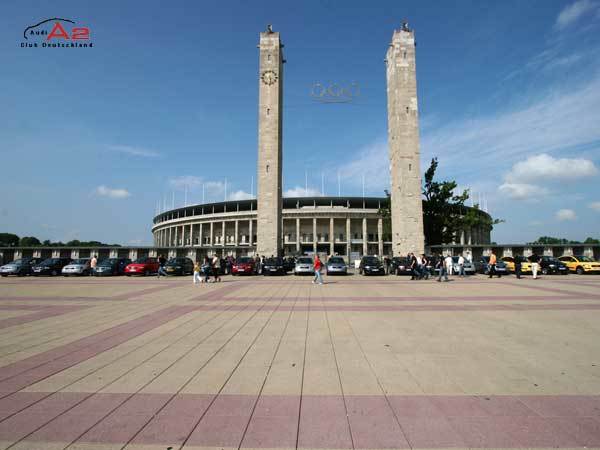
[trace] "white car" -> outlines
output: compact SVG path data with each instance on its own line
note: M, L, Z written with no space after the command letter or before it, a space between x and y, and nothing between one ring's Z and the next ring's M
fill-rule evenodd
M71 261L68 265L64 266L61 272L63 276L76 275L88 275L90 272L90 258L81 258Z
M314 271L313 262L312 258L308 257L301 257L297 259L294 269L294 275L314 275Z
M463 266L465 274L469 275L473 275L476 273L474 264L470 262L469 262L465 257ZM453 258L452 256L453 264L453 268L452 266L453 274L455 274L456 275L460 273L460 268L458 262L459 258L458 256L454 256Z

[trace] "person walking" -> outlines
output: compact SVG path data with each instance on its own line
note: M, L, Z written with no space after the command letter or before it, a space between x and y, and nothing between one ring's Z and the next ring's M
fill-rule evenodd
M453 273L453 261L452 256L448 253L444 261L446 269L446 271L448 275L452 275Z
M421 274L421 278L425 278L427 280L429 279L429 275L430 275L428 267L429 261L424 253L421 255L422 269Z
M514 265L516 278L519 279L521 278L522 261L522 257L518 255L517 255L514 260Z
M201 266L199 261L195 261L193 269L193 284L195 284L202 283L202 279L200 275L201 270Z
M489 269L488 267L489 278L492 278L496 273L496 267L497 259L495 254L493 250L492 249L489 259Z
M538 279L537 274L539 267L539 263L540 259L538 255L534 253L529 258L529 262L530 260L531 264L533 279Z
M440 255L440 256L436 258L436 263L435 267L439 270L439 275L437 281L441 283L442 277L444 277L444 281L448 282L448 274L446 268L446 264L443 255Z
M157 276L159 279L161 275L166 277L168 275L167 274L164 267L166 263L167 262L165 257L161 254L158 259L159 265L159 267L157 272Z
M418 274L417 261L416 257L413 253L409 253L408 257L410 262L411 272L411 280L415 280L418 278Z
M212 259L212 269L214 278L213 282L220 282L221 280L220 274L221 268L221 261L220 257L216 254L215 254Z
M211 274L211 265L208 256L205 256L204 259L201 269L204 276L204 281L205 283L209 283L209 279Z
M463 256L461 254L458 259L459 275L459 277L463 277L465 276L465 272L464 268L465 260Z
M92 257L90 261L90 271L89 275L91 276L95 274L96 269L98 260L97 259L96 255L92 255Z
M321 285L323 284L322 274L321 276L322 263L320 259L318 254L316 254L315 257L313 266L315 275L313 280L312 282L313 284L317 283Z

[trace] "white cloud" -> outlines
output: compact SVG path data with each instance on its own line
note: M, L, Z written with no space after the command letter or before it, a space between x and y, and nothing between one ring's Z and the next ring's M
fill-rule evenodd
M342 185L349 185L353 187L362 189L362 180L364 175L365 185L365 190L378 195L384 195L383 190L389 188L390 182L389 176L390 174L389 153L387 139L379 139L373 143L363 147L354 153L352 157L348 158L349 162L331 171L332 176L337 177L337 171L339 171Z
M586 177L590 177L595 175L599 172L593 161L587 159L579 158L570 159L568 158L555 158L547 154L543 153L538 155L533 155L522 161L515 163L510 171L505 178L509 182L518 182L538 180L549 181L566 181Z
M574 23L584 15L598 8L598 3L590 0L579 0L565 7L559 14L556 20L555 27L560 30L565 28Z
M114 189L109 187L102 185L96 188L94 192L97 195L116 199L120 199L130 197L131 193L125 189L119 188Z
M252 199L256 196L254 196L247 192L242 190L238 190L231 193L229 194L228 192L228 200L243 200Z
M600 128L597 121L597 112L600 108L600 74L596 73L592 80L580 85L566 84L547 95L531 102L528 106L479 118L458 120L423 134L422 145L424 160L436 155L440 156L446 170L472 175L476 175L484 167L499 165L531 153L549 153L569 147L590 144L600 140ZM476 162L478 164L465 164L465 161Z
M204 194L205 202L219 202L225 200L225 189L226 191L225 181L220 181L208 180L204 178L190 175L171 177L168 181L169 186L174 189L180 191L188 190L188 203L200 203L202 199L196 195L204 189ZM227 200L242 200L255 198L255 196L244 190L235 190L231 183L227 183Z
M144 242L143 239L133 239L128 241L128 244L135 245L140 245Z
M555 218L560 221L572 221L576 219L576 215L574 211L570 209L559 209L555 214Z
M320 191L316 189L312 188L305 189L304 187L297 186L287 190L283 193L283 197L309 197L320 196L322 195Z
M171 178L168 181L169 185L173 188L181 190L186 188L192 190L202 187L202 184L206 182L203 178L189 175L184 176L179 176Z
M503 183L499 188L500 192L506 195L510 198L518 200L530 200L535 201L540 197L549 194L547 189L537 185L524 183Z
M588 205L589 208L595 211L600 212L600 201L596 201L598 202L593 202Z
M109 145L108 147L110 150L128 154L134 156L139 156L144 157L153 158L161 156L159 152L141 147L137 147L125 145Z

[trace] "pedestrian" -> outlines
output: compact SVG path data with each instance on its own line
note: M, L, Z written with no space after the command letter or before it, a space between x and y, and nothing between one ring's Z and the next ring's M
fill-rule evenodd
M439 270L439 275L437 281L441 283L442 277L444 277L444 281L448 281L448 275L445 262L443 255L440 255L440 256L436 258L436 263L435 267Z
M202 283L202 279L200 275L201 270L201 266L198 260L194 263L193 274L193 284L195 284Z
M465 272L464 268L465 260L463 256L461 254L458 259L459 275L460 277L464 277L465 276Z
M489 278L491 278L496 274L496 270L497 258L493 250L492 250L490 255L489 257L488 270Z
M213 282L220 282L221 280L220 274L221 268L221 258L216 254L215 254L212 259L212 269L214 278Z
M90 261L90 276L95 274L96 269L98 260L97 259L96 255L92 255L92 257Z
M517 255L514 260L514 265L516 278L519 279L521 278L522 258L521 256Z
M161 254L158 259L159 264L158 273L157 271L157 276L159 279L161 275L166 276L167 276L167 274L164 267L166 263L166 258Z
M389 273L389 265L390 261L388 257L386 255L384 258L384 266L385 274L388 275Z
M315 276L312 282L314 284L318 282L318 284L322 285L323 283L322 274L321 276L322 263L320 259L319 258L318 254L315 254L314 265L313 263L314 272Z
M409 253L408 257L410 262L411 272L411 280L419 279L418 278L418 272L417 261L416 257L413 253Z
M211 274L211 265L208 256L204 256L204 260L201 268L204 275L204 281L205 283L209 283L209 278Z
M446 268L447 273L448 275L452 275L453 271L453 259L449 252L444 261Z
M529 258L529 262L530 260L531 264L533 279L538 279L537 274L539 267L539 263L540 259L538 255L534 253Z
M429 275L430 275L428 267L429 263L429 261L424 253L421 255L422 267L421 277L426 279L427 280L429 279Z
M262 255L260 257L260 262L259 269L260 267L259 274L260 274L264 273L263 272L265 261L265 257L266 256Z

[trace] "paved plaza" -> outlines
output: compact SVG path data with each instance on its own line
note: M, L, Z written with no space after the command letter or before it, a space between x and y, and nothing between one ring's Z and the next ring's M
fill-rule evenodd
M349 448L507 448L600 447L600 277L568 275L530 279L472 277L441 283L397 277L328 277L324 286L312 285L309 277L225 277L222 283L195 286L187 278L9 278L0 280L0 448L104 450L110 449Z

